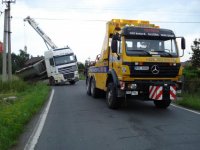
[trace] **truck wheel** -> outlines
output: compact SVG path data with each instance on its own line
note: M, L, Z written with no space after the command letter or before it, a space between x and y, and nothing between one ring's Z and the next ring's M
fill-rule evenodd
M106 94L106 100L108 107L112 109L116 109L120 107L121 103L120 100L117 99L117 94L116 89L113 83L109 83L108 86Z
M50 86L54 86L55 84L55 82L54 77L50 77L49 80L49 84Z
M96 82L94 78L91 80L91 95L95 98L96 98L100 95L98 95L99 93L98 89L96 87Z
M154 103L157 108L164 108L164 109L168 107L170 105L171 101L172 100L164 100L158 101L160 100L154 100Z
M68 82L72 85L76 84L75 83L75 81L73 80Z
M91 93L91 86L90 79L88 77L86 80L86 87L87 93L90 97Z

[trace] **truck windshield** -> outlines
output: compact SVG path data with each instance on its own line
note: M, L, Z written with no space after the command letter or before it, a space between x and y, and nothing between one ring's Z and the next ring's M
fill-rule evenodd
M76 57L72 54L68 55L56 56L54 56L55 65L57 66L70 63L75 62L76 62Z
M165 57L177 57L178 55L178 51L175 39L159 40L140 39L139 39L126 39L126 51L127 55L140 56L146 56L159 55Z

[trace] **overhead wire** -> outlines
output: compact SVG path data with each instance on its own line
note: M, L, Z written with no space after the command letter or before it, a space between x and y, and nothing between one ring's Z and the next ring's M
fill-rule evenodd
M58 6L60 7L56 7L54 6L52 7L46 7L46 9L63 10L79 10L84 11L82 10L86 11L85 10L91 11L91 10L95 11L95 10L99 11L97 10L108 11L124 11L128 12L126 11L131 12L129 11L134 12L141 12L145 10L143 8L139 9L127 8L112 8L106 7L102 8L86 7L70 7L66 8L65 6L65 8ZM157 10L161 13L165 13L170 14L168 13L175 14L187 14L200 15L199 13L200 13L199 11L191 12L185 11L185 9L181 10L180 8L179 10L169 11L169 12L161 10ZM150 11L147 12L154 12L158 9L154 8L151 8L151 10L149 9ZM37 9L44 9L44 7L37 7Z
M200 22L200 21L167 21L169 20L164 21L154 20L150 20L150 22L157 23L167 23L171 24L169 23L185 24L199 24ZM37 17L34 19L43 20L48 20L52 21L50 20L55 21L53 20L57 21L55 20L62 21L77 21L77 19L67 18L49 18L43 17L39 18L41 17ZM97 19L78 19L78 21L93 22L106 22L109 20ZM13 19L23 19L25 18L19 17L13 17Z

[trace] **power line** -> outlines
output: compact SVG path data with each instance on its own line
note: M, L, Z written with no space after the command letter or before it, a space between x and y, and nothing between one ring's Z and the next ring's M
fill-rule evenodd
M200 22L200 21L152 21L150 22L159 23L170 23L168 24L172 23L183 24L199 24Z
M46 9L50 8L48 9L55 9L53 10L57 9L62 10L62 9L67 10L79 10L84 11L82 10L91 11L120 11L137 12L141 12L145 10L143 8L139 9L127 8L116 8L106 7L102 8L86 7L61 7L59 4L58 6L60 7L54 7L56 6L50 7L45 7ZM200 12L199 11L189 12L184 10L186 9L181 9L183 10L173 10L173 12L171 11L158 10L159 13L176 14L176 13L179 14L189 15L192 14L196 15L200 15ZM156 12L156 8L150 8L152 9L146 12L148 13L154 13ZM44 9L44 7L36 7L39 9ZM149 9L148 7L147 9Z
M43 20L62 21L77 21L92 22L106 22L110 20L96 19L80 19L76 20L78 19L66 18L47 18L43 17L45 18L41 17L43 18L36 18L34 19ZM150 20L150 22L157 23L167 23L169 24L173 23L178 24L200 24L200 21L169 21L165 20L167 21L163 21L155 20L156 21ZM23 19L25 18L19 17L13 17L13 19Z

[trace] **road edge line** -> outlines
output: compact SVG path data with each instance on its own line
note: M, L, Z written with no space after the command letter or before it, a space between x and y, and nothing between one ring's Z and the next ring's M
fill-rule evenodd
M46 107L40 116L38 121L35 127L24 148L24 150L34 150L35 146L37 143L43 128L46 120L46 118L48 114L50 106L51 105L54 94L54 90L53 88L50 96L50 97L48 101L48 105L47 103Z
M173 104L171 104L171 106L184 110L194 113L200 115L200 112L186 108Z

